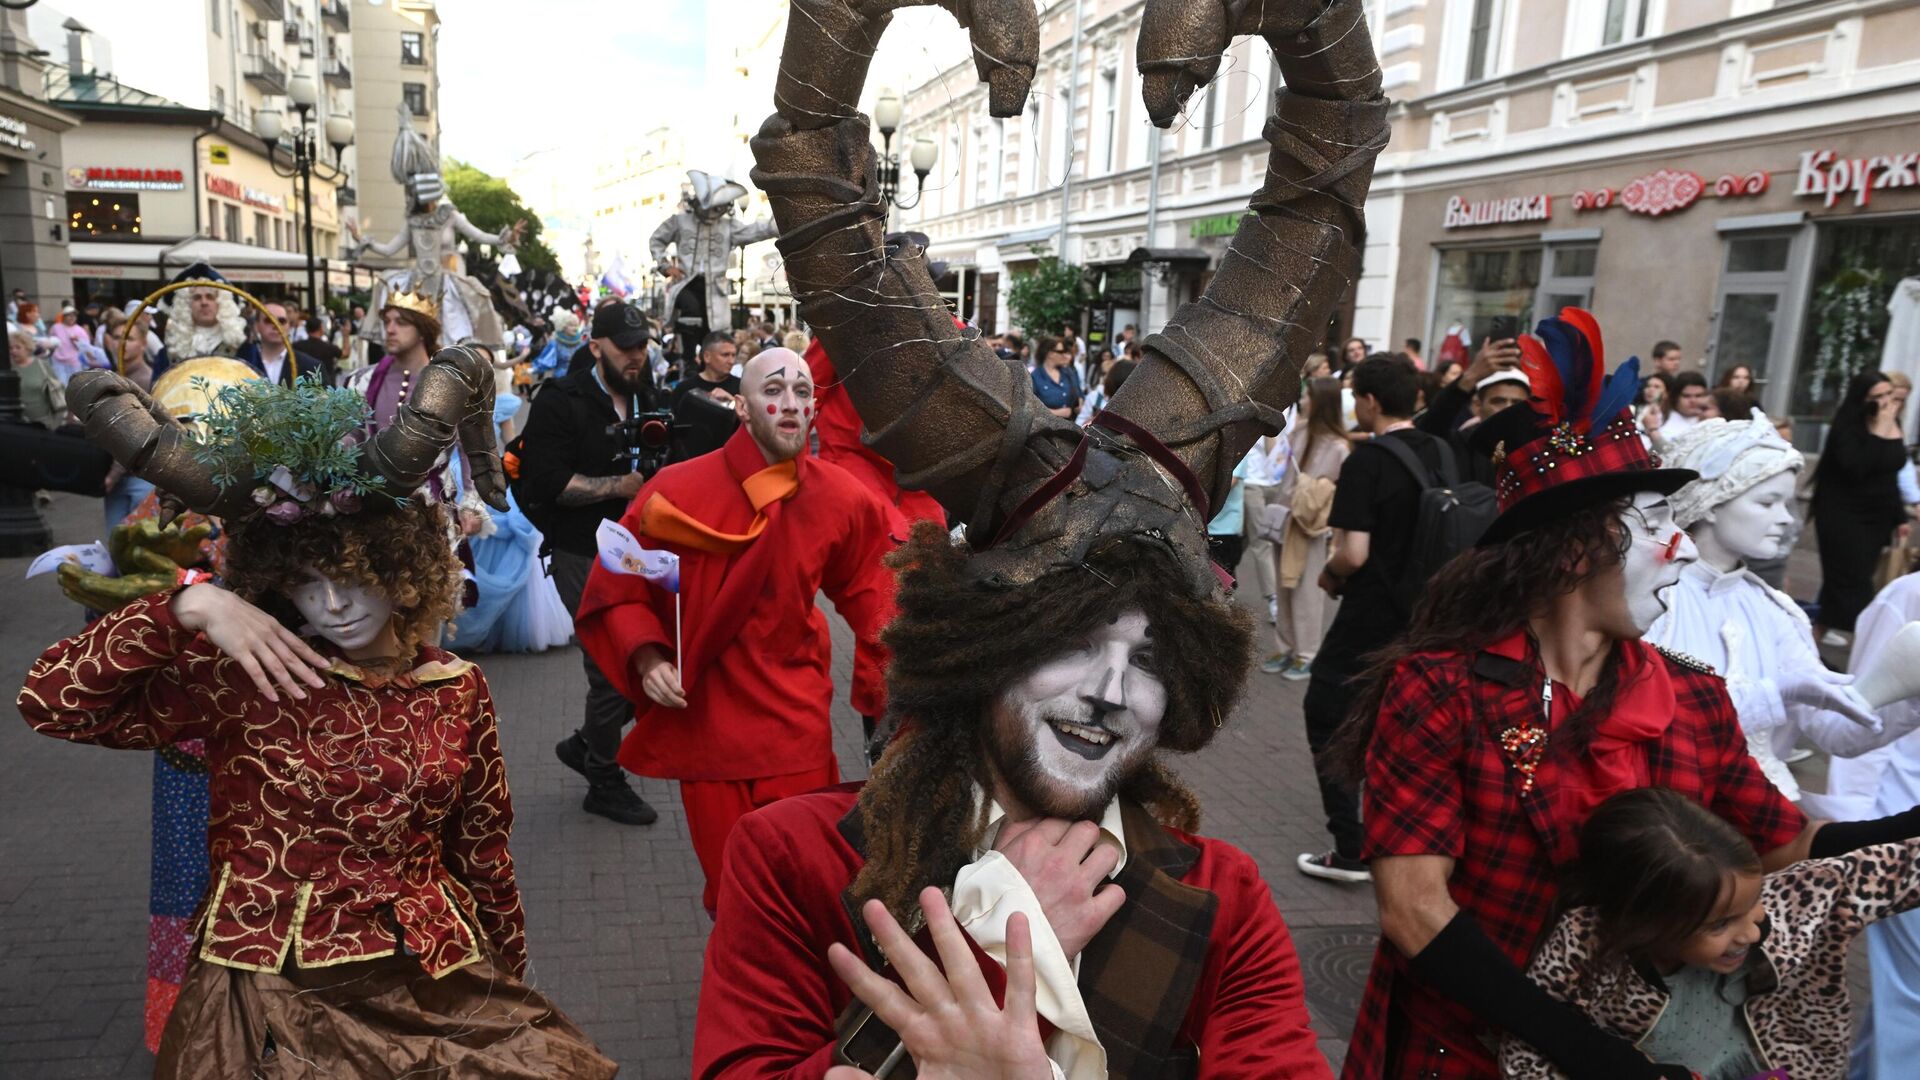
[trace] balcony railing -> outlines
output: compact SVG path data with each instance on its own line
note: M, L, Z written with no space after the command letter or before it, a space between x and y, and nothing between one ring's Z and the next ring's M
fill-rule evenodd
M274 21L284 20L286 13L286 0L246 0L249 7L261 18Z
M350 30L350 8L346 0L320 0L320 10L322 19L334 23L339 30Z
M335 56L327 59L324 67L323 76L328 83L338 87L349 88L353 85L352 72L350 65L342 58Z
M274 55L262 53L247 53L242 56L242 69L244 77L267 92L282 93L287 89L288 72L284 62Z

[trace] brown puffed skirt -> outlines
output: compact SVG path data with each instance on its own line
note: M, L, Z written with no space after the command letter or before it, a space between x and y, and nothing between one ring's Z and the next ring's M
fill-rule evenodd
M619 1071L576 1025L537 992L483 958L434 980L411 957L393 957L315 968L287 967L276 973L242 970L194 959L162 1039L155 1071L156 1080L377 1080L407 1076L440 1080L606 1080Z

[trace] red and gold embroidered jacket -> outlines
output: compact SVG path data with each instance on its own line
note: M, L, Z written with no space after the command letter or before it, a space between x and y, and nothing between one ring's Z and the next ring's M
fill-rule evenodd
M423 647L410 673L374 681L343 660L334 662L324 689L309 689L306 701L268 702L236 663L173 617L170 591L134 602L47 650L29 671L17 704L30 726L49 736L117 748L153 749L191 738L205 739L210 773L210 865L215 885L202 908L198 956L207 961L249 970L278 971L291 953L297 966L317 967L402 953L417 956L425 972L439 976L481 957L481 933L498 962L518 977L525 968L524 918L507 843L513 816L490 695L479 668L437 648Z

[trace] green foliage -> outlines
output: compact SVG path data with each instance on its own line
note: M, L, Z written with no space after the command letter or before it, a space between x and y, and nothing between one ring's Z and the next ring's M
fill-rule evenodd
M506 181L450 157L447 162L444 175L448 198L481 230L495 234L523 219L527 222L525 234L516 251L522 269L544 269L558 273L558 258L540 238L542 224L538 216L528 209Z
M1015 278L1007 294L1006 303L1015 324L1031 334L1056 334L1069 323L1077 326L1079 314L1087 301L1083 267L1065 262L1052 255L1041 258L1035 270Z
M1814 401L1838 400L1848 378L1878 363L1890 315L1886 307L1892 285L1881 270L1858 267L1843 268L1814 292L1813 305L1818 322L1817 345L1812 374L1812 388Z
M367 426L370 409L364 397L349 390L327 387L315 376L306 376L290 387L255 379L225 386L212 401L194 435L196 459L213 469L215 482L224 487L262 482L278 467L285 466L295 483L309 485L320 494L344 489L360 496L374 489L375 479L360 469L360 449L347 440ZM251 463L252 475L239 476L241 465ZM194 379L195 388L204 389L204 380Z

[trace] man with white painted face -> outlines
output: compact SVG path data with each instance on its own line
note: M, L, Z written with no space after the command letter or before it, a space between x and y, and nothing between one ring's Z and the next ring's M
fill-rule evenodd
M1796 603L1749 572L1748 561L1775 558L1793 523L1792 506L1796 479L1804 463L1800 453L1778 435L1771 420L1757 411L1749 421L1708 420L1667 445L1668 460L1701 473L1699 478L1673 495L1676 522L1691 535L1700 554L1669 595L1669 609L1647 632L1649 642L1698 655L1723 673L1752 754L1781 792L1798 802L1802 791L1780 756L1801 738L1836 758L1853 758L1892 742L1920 725L1920 712L1903 702L1877 710L1854 689L1852 676L1831 671L1820 658L1808 618Z
M644 545L679 555L679 599L642 578L612 574L596 562L575 617L575 629L589 657L633 706L635 725L618 748L617 763L638 775L678 780L694 847L707 880L702 903L713 911L723 848L736 819L760 806L839 781L829 714L834 690L827 622L814 597L823 591L855 632L858 651L878 652L877 636L892 612L891 576L881 562L890 545L884 505L846 472L807 454L815 407L813 375L800 354L775 347L748 361L733 405L743 424L721 449L663 469L639 489L620 523ZM856 663L851 702L864 715L883 713L882 663Z
M1844 825L1810 823L1769 781L1749 751L1725 683L1705 662L1640 640L1667 607L1664 597L1701 554L1676 521L1672 497L1698 474L1659 466L1636 431L1629 408L1639 379L1637 357L1607 377L1599 327L1587 312L1569 308L1520 341L1532 397L1480 423L1474 442L1494 459L1501 514L1480 543L1436 574L1410 629L1364 676L1355 712L1330 752L1351 779L1364 782L1365 849L1373 871L1383 934L1346 1062L1344 1076L1465 1080L1498 1076L1488 1039L1505 1033L1524 1039L1575 1080L1690 1076L1684 1068L1659 1065L1544 994L1521 971L1555 911L1583 822L1601 800L1644 785L1677 789L1734 825L1773 868L1804 857L1838 853L1916 828L1903 818Z
M728 846L702 986L692 1070L697 1078L819 1076L834 1062L858 1064L834 1077L886 1073L885 1062L910 1059L922 1076L967 1077L1161 1078L1205 1075L1327 1080L1331 1074L1312 1033L1290 934L1253 859L1229 844L1197 835L1199 802L1163 759L1206 746L1232 711L1251 660L1251 621L1219 588L1194 589L1205 551L1141 532L1090 548L1082 561L1054 566L1022 585L982 583L977 551L924 521L897 555L899 616L887 628L889 707L902 725L868 781L790 798L741 819ZM934 1031L920 1019L959 999L979 1005L956 1030ZM904 930L924 917L945 971ZM905 991L869 967L895 967Z

